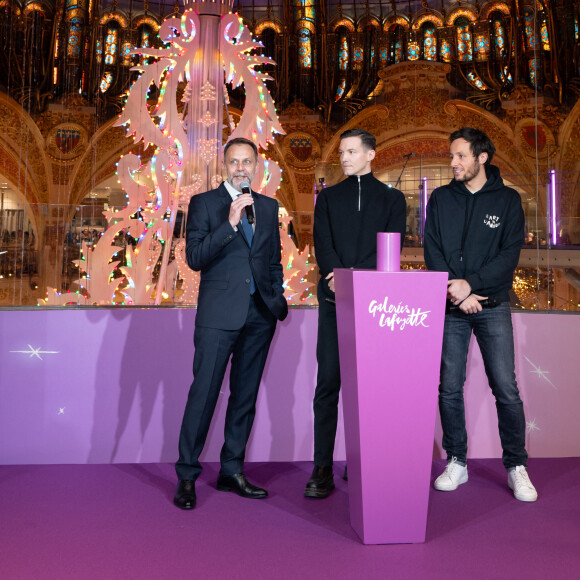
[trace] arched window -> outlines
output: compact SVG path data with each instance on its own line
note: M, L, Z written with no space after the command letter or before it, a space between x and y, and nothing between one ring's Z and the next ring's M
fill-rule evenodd
M135 41L137 47L142 48L154 47L160 25L154 18L146 14L137 17L132 26L137 32ZM131 44L131 39L129 35L121 31L121 28L127 30L129 26L129 22L119 21L120 25L119 33L122 34L120 47L122 58L122 62L124 66L130 66L134 57L127 53L134 48ZM146 60L150 63L155 59L151 58L141 57L142 63Z
M38 24L42 24L45 17L45 11L44 6L37 2L29 2L24 9L24 14L30 26L33 26Z
M547 51L551 51L550 41L547 23L545 16L541 23L540 33L542 45L543 50Z
M312 69L316 57L315 52L314 40L316 15L315 0L293 0L294 20L298 43L298 65L300 69Z
M49 46L48 34L39 34L39 30L45 30L50 24L50 15L46 13L44 6L37 2L30 2L24 9L25 22L26 22L24 30L25 34L25 39L26 53L28 57L26 61L27 72L25 74L30 83L34 83L40 80L43 75L43 55Z
M473 60L473 55L472 36L470 28L470 23L467 17L461 15L455 22L457 33L457 43L458 57L459 61L470 62Z
M96 57L98 62L105 66L99 85L99 89L101 93L107 92L112 85L118 80L118 71L119 59L122 58L122 64L129 67L131 63L131 58L128 53L133 47L127 46L128 41L122 42L122 29L127 28L128 22L123 16L117 13L108 13L101 18L100 23L103 27L102 37L96 41Z
M376 69L379 58L379 50L380 26L378 20L368 15L360 20L356 29L357 33L352 51L352 59L353 63L357 69L363 69L369 73Z
M104 45L104 61L106 65L113 65L117 64L119 35L119 24L112 20L108 23Z
M364 45L363 54L366 55L366 69L369 70L375 67L377 62L378 48L377 50L378 40L378 28L369 22L364 27L363 33L364 35Z
M141 24L138 28L138 46L141 48L150 48L153 44L154 32L149 24ZM146 61L151 62L152 60L145 57L141 57L142 62Z
M423 24L422 29L422 57L424 60L435 61L437 58L437 45L436 28L433 22L428 21Z
M80 56L82 30L83 22L82 18L78 17L73 17L68 20L69 24L69 37L67 47L67 52L68 56L72 57L76 57Z
M85 2L82 0L66 0L66 13L65 20L68 25L68 31L67 54L69 57L76 58L80 57L83 43L82 40L83 27L85 23L86 15Z
M150 47L152 44L151 40L152 36L152 30L147 26L145 25L141 27L140 34L140 41L139 46L143 48L146 47Z
M417 39L417 35L415 32L411 32L407 44L407 60L412 61L418 60L420 57L420 47L419 43Z
M122 64L125 66L131 66L132 55L128 54L133 48L133 47L130 42L126 41L122 43L121 50Z
M453 33L448 29L441 34L440 41L440 58L444 63L449 63L455 60L455 44L453 38Z
M264 47L263 54L269 57L274 60L276 60L276 31L270 27L266 27L262 32L259 38Z
M525 39L527 49L534 49L538 48L538 36L536 32L536 21L534 11L529 8L525 8L524 13Z
M298 49L299 67L305 69L310 69L312 66L312 33L307 27L298 28L298 42L299 44Z
M380 68L385 68L388 64L388 47L384 45L382 45L380 49L379 58L379 64Z
M348 32L347 28L341 26L336 30L337 44L337 67L339 71L347 71L350 57L348 37Z
M499 81L503 83L511 83L513 79L505 62L509 54L508 40L506 31L509 27L507 8L502 6L500 9L490 11L488 18L490 26L491 54L498 66L495 67L495 74Z
M271 21L262 22L260 28L256 27L256 34L263 46L262 55L271 58L274 62L278 62L278 55L277 38L281 31L277 24ZM275 91L276 83L276 76L274 73L277 67L273 64L263 64L261 70L266 73L271 74L272 80L265 81L268 88L271 92Z
M536 50L539 46L540 41L536 26L536 16L535 11L529 8L524 8L525 47L529 50ZM530 58L528 61L528 77L530 84L535 88L538 84L539 60L535 58Z
M504 15L500 12L495 12L490 15L492 46L492 54L496 60L502 59L507 56L507 49L506 26L504 22Z
M336 91L334 97L335 102L340 100L344 95L347 88L349 67L351 56L351 40L350 36L355 30L354 24L349 19L342 19L332 25L332 29L335 35L335 65L337 72L337 80Z
M404 40L405 30L403 26L398 24L391 27L389 41L389 64L395 64L403 61L404 47Z

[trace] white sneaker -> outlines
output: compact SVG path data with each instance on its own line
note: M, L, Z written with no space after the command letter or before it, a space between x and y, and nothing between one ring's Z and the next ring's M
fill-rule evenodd
M533 502L537 500L538 495L536 490L530 480L525 467L521 465L516 467L508 472L508 486L513 490L513 494L516 499L527 502Z
M468 476L467 467L458 463L456 457L454 457L448 462L444 472L434 481L434 488L441 491L453 491L461 484L468 482Z

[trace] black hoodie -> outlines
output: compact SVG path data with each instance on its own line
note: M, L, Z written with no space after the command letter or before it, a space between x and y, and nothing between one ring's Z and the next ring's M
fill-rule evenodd
M428 270L449 272L449 279L466 279L473 293L495 299L501 302L509 301L508 293L513 283L513 272L517 266L521 247L523 243L525 222L520 195L513 189L505 186L497 166L489 165L485 167L487 181L481 190L472 194L461 181L452 180L448 185L434 190L428 203L424 245L425 260Z
M323 279L336 268L351 268L376 269L377 232L400 232L402 244L406 229L406 204L404 194L395 188L389 187L375 177L372 172L361 176L350 176L338 184L324 189L317 197L314 220L314 243L316 259ZM325 282L325 292L330 292Z

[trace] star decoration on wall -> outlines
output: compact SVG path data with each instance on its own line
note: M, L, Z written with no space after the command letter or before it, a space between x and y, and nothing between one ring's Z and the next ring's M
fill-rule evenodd
M531 433L533 431L537 430L541 430L539 426L536 423L536 418L532 419L534 420L528 421L526 423L526 427L527 433Z
M59 354L59 351L47 351L41 350L42 347L35 348L28 344L29 350L20 350L8 351L12 353L16 353L29 354L31 358L36 357L41 360L45 360L39 355L44 354Z
M207 110L204 115L204 116L199 119L199 122L206 126L207 127L211 126L212 124L216 122L216 118L213 116L209 110Z
M542 370L539 366L534 365L528 358L524 356L524 357L528 363L532 366L534 370L529 372L531 372L537 375L540 379L544 379L546 381L555 389L557 389L557 388L547 376L549 373L549 371Z
M64 415L65 409L65 407L61 408L60 407L57 413L57 415Z

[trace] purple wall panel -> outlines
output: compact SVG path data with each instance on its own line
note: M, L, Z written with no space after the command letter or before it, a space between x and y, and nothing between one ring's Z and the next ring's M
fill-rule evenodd
M0 310L0 464L170 462L176 460L178 431L191 378L195 309L161 309L28 310ZM516 342L516 368L528 419L528 447L532 457L580 456L580 402L578 345L580 341L580 317L572 315L516 313L514 319ZM278 325L260 392L257 416L247 456L248 461L298 461L312 458L312 400L316 378L315 356L317 311L292 309L287 320ZM470 351L466 402L471 457L500 457L495 407L487 386L476 343ZM226 382L203 458L216 461L221 447L227 387ZM344 459L344 434L340 420L335 459ZM435 428L435 457L440 457L440 427Z
M48 311L2 311L0 318L0 464L146 462L172 461L176 459L179 427L192 376L193 336L196 309L90 310L64 310ZM309 457L312 451L312 400L315 378L316 311L292 310L288 319L279 325L272 346L258 402L259 409L247 457L251 461L277 460L284 461ZM221 446L228 387L226 380L203 456L206 460L217 460ZM342 437L336 452L344 457Z

